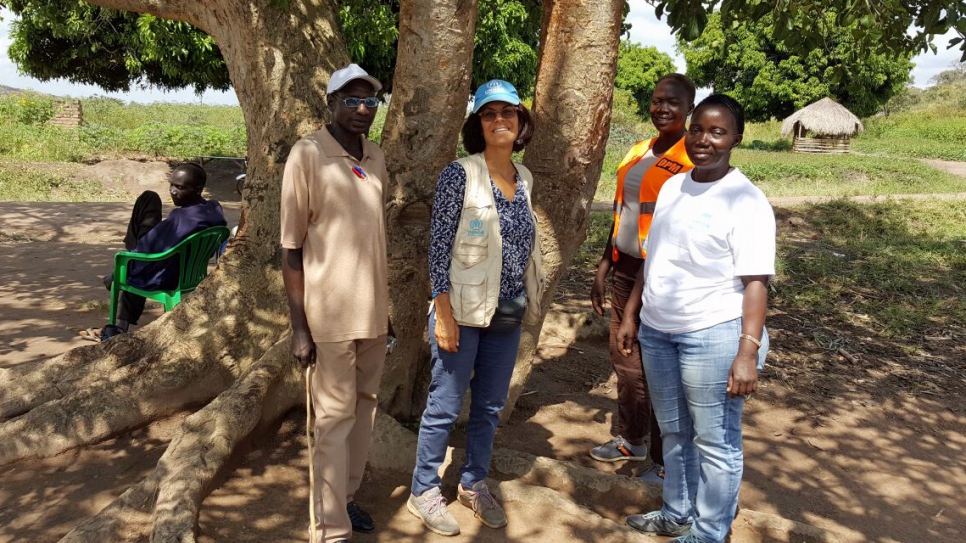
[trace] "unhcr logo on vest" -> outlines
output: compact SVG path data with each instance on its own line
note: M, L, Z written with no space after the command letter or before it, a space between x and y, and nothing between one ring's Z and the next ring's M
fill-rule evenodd
M471 219L469 222L469 229L467 233L468 236L479 237L485 236L484 225L483 221L480 219Z

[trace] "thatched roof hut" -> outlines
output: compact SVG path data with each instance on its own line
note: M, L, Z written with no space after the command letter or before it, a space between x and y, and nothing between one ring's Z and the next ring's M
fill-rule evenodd
M794 135L793 150L799 152L812 152L845 153L850 151L850 137L864 130L861 121L845 107L828 98L824 98L797 111L783 121L781 131L782 136Z

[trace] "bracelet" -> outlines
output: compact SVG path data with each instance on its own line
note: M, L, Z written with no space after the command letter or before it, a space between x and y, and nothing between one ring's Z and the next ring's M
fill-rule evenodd
M752 342L753 343L759 348L761 348L762 344L760 340L748 334L743 333L739 335L739 339L745 339Z

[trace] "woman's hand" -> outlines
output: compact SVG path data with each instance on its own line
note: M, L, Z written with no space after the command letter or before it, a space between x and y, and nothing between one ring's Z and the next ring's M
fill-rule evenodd
M611 243L609 240L597 268L591 290L591 301L593 309L597 315L604 316L604 311L606 296L606 279L611 270L612 264L610 257L612 249ZM613 230L613 224L610 229Z
M739 351L732 364L730 369L728 381L727 391L732 394L738 396L750 394L757 391L759 379L757 368L757 354L753 351Z
M629 356L632 351L632 347L638 331L634 321L633 314L630 314L625 311L625 317L622 321L617 334L617 345L621 352L625 356Z
M445 351L454 353L458 351L459 345L459 327L455 319L452 314L446 315L441 315L439 311L436 316L436 322L434 332L439 348Z
M605 279L599 276L599 273L595 278L592 285L590 296L593 309L596 314L600 316L604 316L605 298L606 294Z

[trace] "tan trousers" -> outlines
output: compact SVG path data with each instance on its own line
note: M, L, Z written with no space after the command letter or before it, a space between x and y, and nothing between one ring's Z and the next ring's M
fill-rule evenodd
M311 379L311 395L316 418L314 427L315 445L313 464L315 475L314 501L316 518L316 532L320 542L331 543L351 537L351 524L346 508L360 486L368 455L377 402L377 394L386 354L386 335L377 338L330 343L316 343L316 362Z

